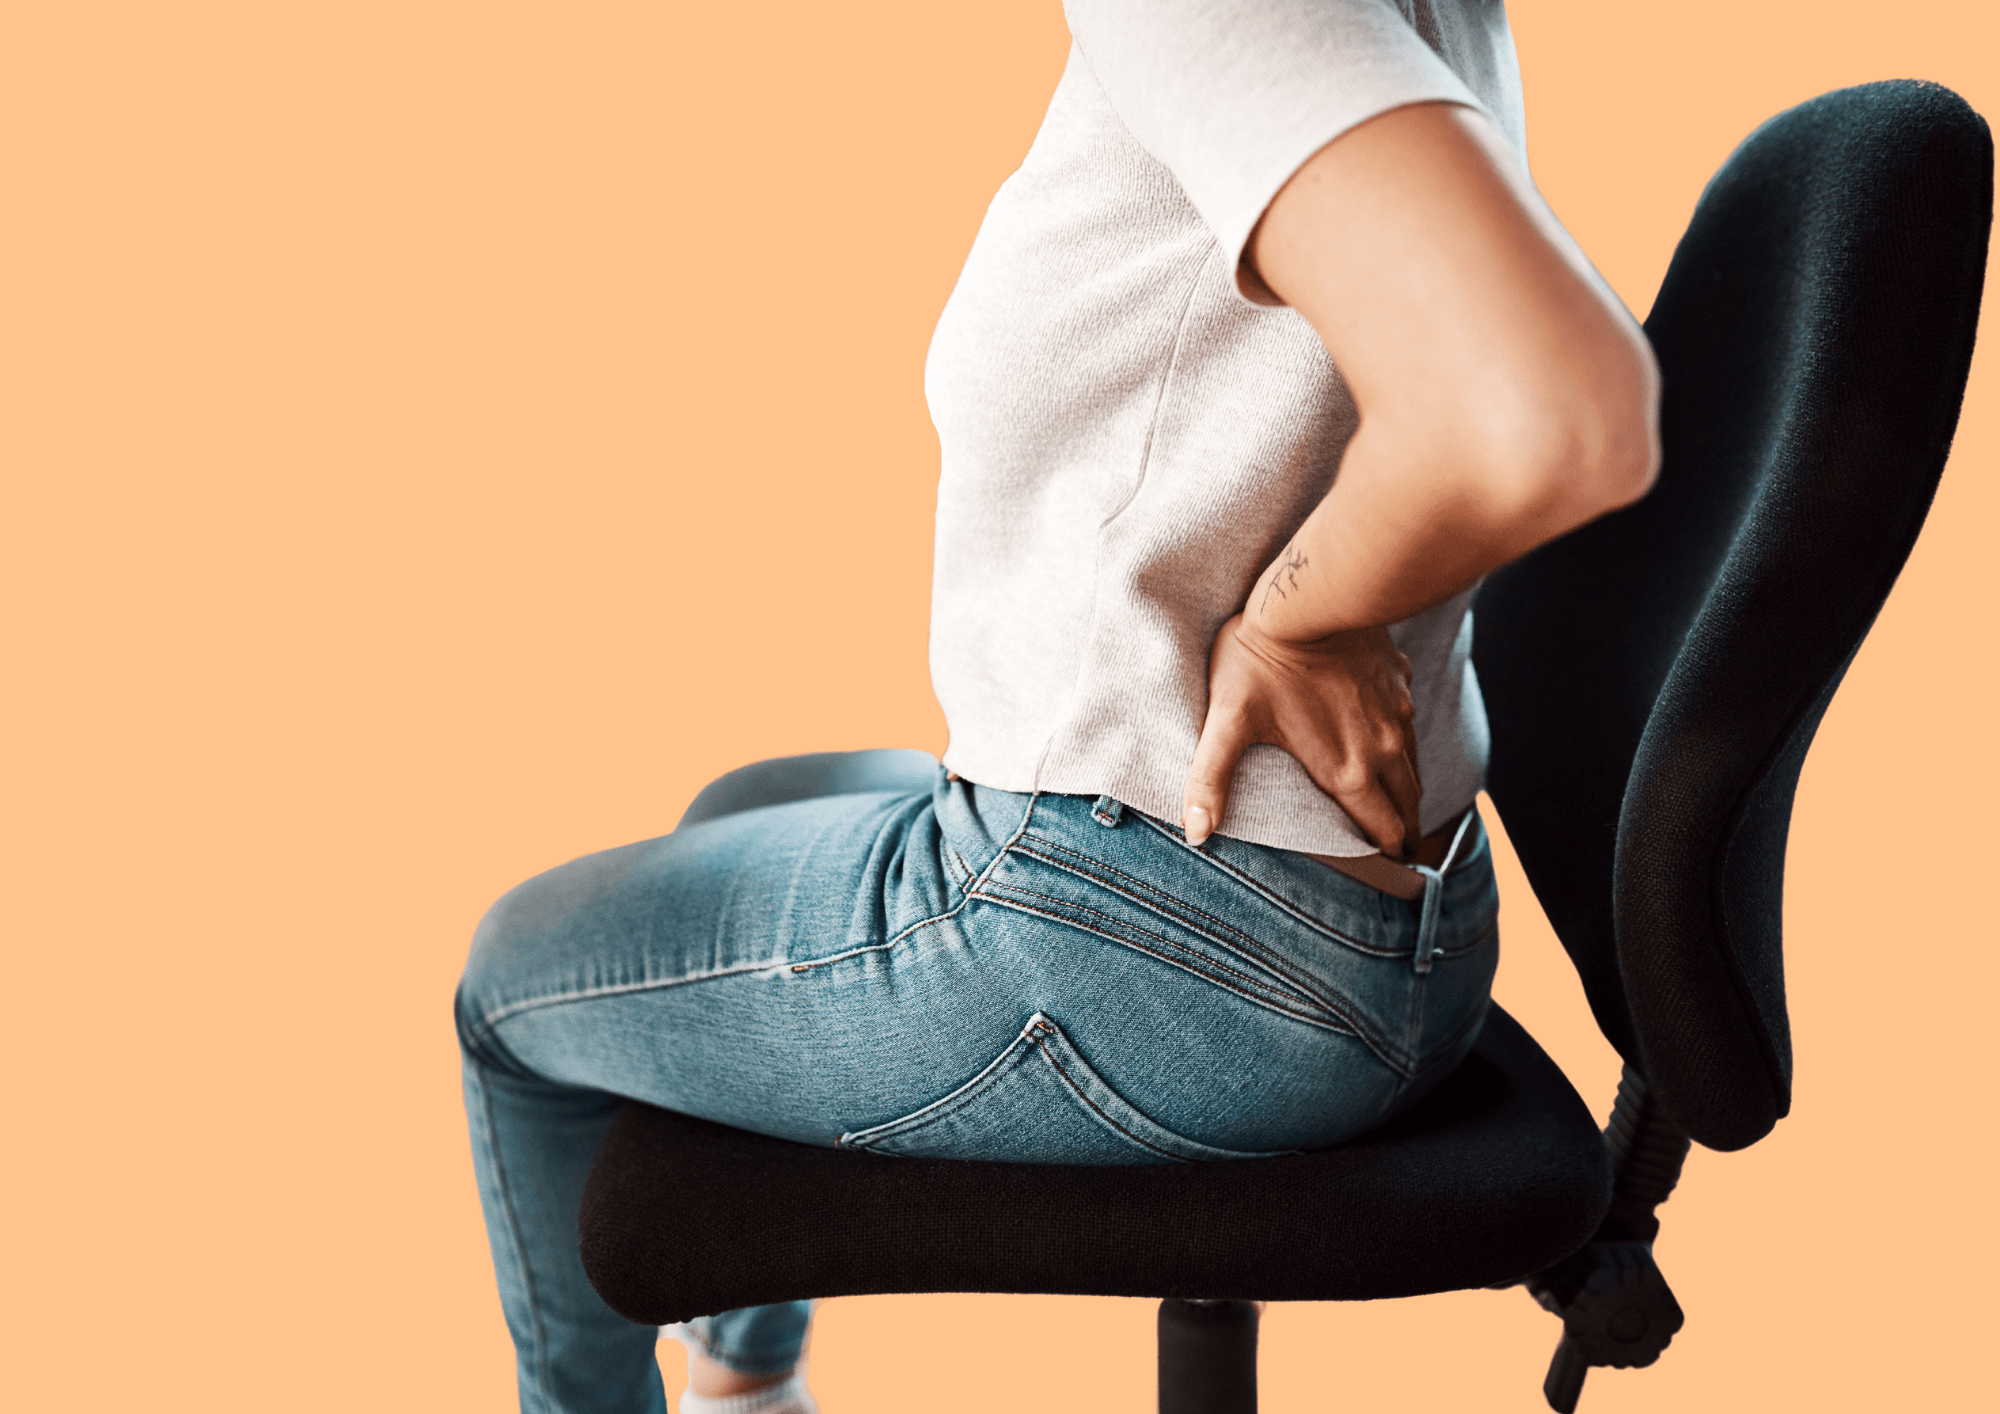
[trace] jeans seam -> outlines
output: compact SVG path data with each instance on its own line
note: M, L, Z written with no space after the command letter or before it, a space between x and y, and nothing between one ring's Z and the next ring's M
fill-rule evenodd
M1409 948L1390 951L1375 948L1343 933L1311 915L1277 894L1260 881L1210 851L1186 845L1183 836L1143 812L1135 812L1144 823L1173 842L1181 844L1197 858L1226 874L1315 931L1367 955L1396 957L1409 955Z
M838 953L788 964L782 963L793 974L799 974L868 953L890 951L919 930L953 919L976 895L968 892L962 901L946 912L928 917L910 925L886 941L848 949Z
M721 1343L712 1338L707 1327L692 1337L701 1345L701 1352L706 1358L735 1372L750 1375L775 1374L787 1369L795 1368L798 1362L795 1358L789 1366L772 1366L766 1361L744 1361L741 1357L733 1358ZM688 1329L688 1323L682 1323L681 1328L684 1332Z
M1415 1056L1392 1056L1393 1044L1360 1019L1351 1001L1334 991L1321 992L1281 987L1242 972L1189 947L1092 908L1014 885L987 879L986 890L1006 890L1084 913L1192 958L1198 959L1210 969L1243 980L1238 987L1115 932L1009 900L989 891L978 895L1076 927L1157 957L1251 1001L1300 1020L1315 1020L1310 1013L1280 1004L1282 999L1305 1003L1333 1019L1317 1021L1329 1029L1356 1037L1399 1073L1414 1066ZM1182 921L1189 930L1227 949L1228 943ZM1018 851L1033 858L1041 858L1025 849Z
M836 1137L833 1148L871 1152L881 1141L879 1131L894 1128L890 1141L913 1129L928 1127L962 1110L982 1097L990 1080L1004 1075L1027 1061L1024 1045L1032 1040L1024 1030L996 1057L965 1083L914 1111L879 1124L844 1132Z
M545 1406L554 1407L547 1387L548 1341L540 1304L536 1296L534 1275L526 1256L519 1222L506 1176L507 1165L501 1155L488 1087L482 1083L480 1101L484 1115L495 1182L505 1213L528 1308L534 1322L536 1346L535 1367L536 1391Z
M1221 972L1241 980L1245 988L1267 991L1279 996L1286 996L1286 990L1209 958L1196 950L1118 919L1099 910L1017 885L988 880L987 888L1004 890L1046 903L1074 909L1105 921L1107 925L1126 927L1162 946L1200 959ZM1000 903L1006 901L988 894L983 896ZM1337 1008L1327 1007L1328 1011L1337 1012Z
M1094 883L1221 946L1253 955L1253 960L1311 999L1325 1002L1327 990L1308 975L1303 975L1270 946L1190 903L1109 866L1039 836L1031 836L1036 842L1048 845L1082 862L1072 865L1042 856L1023 845L1019 852ZM1166 904L1153 901L1135 892L1128 892L1094 872L1094 866L1129 882L1135 890L1145 890ZM1223 931L1213 931L1172 912L1164 904L1177 905ZM1394 956L1398 954L1369 954L1373 956Z
M1040 791L1030 793L1027 806L1019 824L995 852L992 858L974 877L966 889L968 896L976 896L979 887L1001 863L1026 833L1033 819L1040 797Z
M495 1030L481 1017L472 1012L464 997L464 988L462 984L454 1003L455 1018L462 1052L483 1071L527 1078L534 1073L509 1052Z
M1242 990L1212 976L1196 971L1170 956L1157 952L1131 939L1022 902L990 894L977 895L990 902L1049 920L1130 948L1179 968L1250 1003L1302 1023L1361 1041L1397 1074L1408 1071L1408 1064L1386 1053L1387 1048L1365 1033L1342 1022L1281 1005L1277 1001Z
M1044 1037L1036 1036L1033 1041L1036 1047L1064 1084L1108 1126L1131 1142L1151 1152L1160 1154L1177 1162L1188 1162L1184 1158L1145 1140L1120 1124L1076 1084L1047 1045Z
M1068 847L1046 836L1032 835L1031 839L1129 881L1136 887L1148 889L1223 928L1235 932L1233 926L1189 902L1157 889L1143 881L1099 860ZM1315 923L1319 931L1332 934L1338 940L1367 955L1390 957L1407 955L1408 949L1392 950L1378 948L1342 933L1317 920L1309 920ZM1245 941L1254 941L1245 935Z
M780 958L671 979L606 985L509 1002L481 1015L483 1026L491 1027L511 1016L531 1010L612 996L658 990L784 967L787 960Z
M1453 949L1436 949L1433 954L1434 958L1443 959L1457 958L1476 952L1498 935L1498 921L1496 916L1473 941Z
M865 953L888 951L919 930L953 918L978 896L976 890L981 879L995 868L1025 831L1033 815L1036 796L1031 796L1021 822L984 868L959 887L964 896L958 904L943 913L916 922L884 942L850 949L833 955L790 964L789 969L792 974L799 974ZM956 855L955 845L945 847ZM960 862L969 870L969 866L961 857Z

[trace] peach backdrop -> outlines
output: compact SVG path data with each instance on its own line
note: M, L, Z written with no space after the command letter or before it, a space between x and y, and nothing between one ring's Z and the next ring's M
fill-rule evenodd
M1057 0L841 5L71 2L11 8L0 47L0 156L6 191L0 453L6 476L8 997L7 1404L26 1411L503 1410L513 1383L462 1134L448 1000L471 923L499 890L565 857L665 830L702 782L745 759L813 749L944 743L923 657L936 448L919 382L927 336L990 194L1025 150L1066 48ZM1591 1376L1586 1411L1989 1408L1994 1132L1986 1019L1995 977L1992 646L1987 620L2000 395L1987 346L1930 528L1821 731L1799 795L1787 899L1799 1075L1795 1115L1750 1153L1694 1156L1659 1249L1690 1322L1658 1367ZM1887 76L1935 78L2000 113L2000 48L1987 4L1516 2L1536 175L1559 214L1642 314L1703 180L1756 121L1823 90ZM1014 1297L839 1300L823 1309L815 1378L828 1413L1149 1408L1150 1303ZM1265 1409L1532 1410L1557 1326L1518 1291L1272 1311L1265 1336ZM1616 1072L1532 899L1509 863L1502 995L1601 1106Z

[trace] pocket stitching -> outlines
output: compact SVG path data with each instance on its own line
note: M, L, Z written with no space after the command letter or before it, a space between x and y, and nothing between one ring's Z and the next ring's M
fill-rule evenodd
M1257 888L1261 896L1326 935L1369 956L1384 957L1408 956L1410 949L1392 950L1378 948L1343 933L1319 920L1314 919L1266 893L1255 882L1231 869L1232 876ZM1033 835L1028 837L1039 843L1058 850L1128 881L1136 887L1153 889L1144 881L1082 853L1069 848L1048 837ZM1233 926L1186 901L1158 890L1151 890L1221 928L1234 932ZM1241 934L1246 942L1255 941ZM1213 863L1220 863L1204 854ZM1029 852L1024 849L1019 852Z
M1473 941L1453 949L1436 949L1433 954L1434 958L1446 960L1465 956L1481 949L1496 937L1498 932L1498 920L1496 916L1488 925Z
M1135 1146L1175 1162L1191 1161L1138 1136L1102 1108L1062 1066L1046 1043L1046 1034L1057 1029L1044 1013L1037 1011L1023 1030L998 1056L971 1079L944 1096L904 1116L867 1129L842 1133L835 1141L835 1147L868 1152L884 1139L892 1140L926 1128L945 1119L982 1097L994 1082L1031 1062L1038 1053L1069 1091L1091 1111L1102 1124Z
M1079 861L1075 866L1040 854L1023 845L1016 852L1041 861L1121 896L1223 947L1254 954L1250 960L1268 970L1302 994L1337 1011L1346 999L1308 974L1302 974L1267 944L1237 929L1196 906L1116 869L1037 835L1034 839ZM1093 873L1090 866L1100 867L1152 895L1217 925L1213 932L1136 892L1130 892ZM1377 957L1407 956L1408 950L1398 954L1359 948L1366 955Z
M1153 950L1111 931L1108 927L1122 927L1165 948L1199 961L1230 978L1240 979L1241 988L1211 977L1203 979L1275 1005L1282 1000L1294 1000L1293 995L1282 989L1216 961L1196 950L1084 905L1037 892L1021 886L989 880L986 886L1076 911L1105 920L1107 929L1093 928L1088 923L992 893L982 893L979 897L1075 927L1123 944L1178 965L1182 965L1166 953Z
M1049 1039L1054 1036L1074 1053L1074 1045L1047 1014L1038 1010L1009 1045L974 1077L942 1097L902 1117L837 1136L833 1147L862 1152L875 1152L875 1145L927 1129L984 1097L994 1083L1030 1063L1038 1053L1070 1095L1082 1103L1105 1128L1133 1146L1172 1162L1200 1162L1204 1159L1178 1152L1145 1138L1104 1108L1062 1063ZM1088 1071L1088 1061L1076 1052L1077 1062L1112 1096L1139 1118L1180 1144L1213 1156L1209 1161L1278 1157L1299 1152L1295 1150L1236 1151L1205 1144L1165 1127L1123 1098L1108 1082ZM883 1157L901 1157L891 1151Z
M1141 1138L1127 1129L1101 1108L1071 1077L1048 1047L1042 1035L1036 1034L1032 1043L1066 1086L1106 1124L1133 1143L1177 1162L1190 1162L1182 1156L1172 1153Z
M969 904L974 895L969 894L960 903L944 913L920 920L900 932L885 942L860 946L822 957L808 959L787 965L791 974L802 974L837 962L869 953L890 951L919 930L951 920Z
M984 893L975 896L1004 907L1012 908L1086 932L1159 959L1247 1001L1298 1021L1359 1040L1397 1074L1407 1074L1410 1068L1406 1060L1395 1054L1396 1048L1390 1043L1356 1027L1344 1024L1345 1019L1312 1014L1279 1004L1275 998L1260 996L1192 968L1172 957L1155 951L1126 936L1093 927L1084 922L994 894ZM1192 956L1201 956L1187 949Z
M1112 1127L1139 1145L1181 1162L1196 1162L1279 1157L1298 1150L1242 1151L1226 1149L1195 1140L1160 1123L1123 1096L1102 1076L1098 1074L1059 1026L1043 1014L1038 1013L1039 1028L1034 1035L1035 1043L1052 1068L1072 1092ZM1210 1156L1206 1159L1176 1152L1133 1132L1104 1110L1063 1066L1051 1038L1072 1054L1078 1068L1137 1119L1152 1127L1174 1143Z
M843 1132L835 1141L835 1148L869 1149L875 1141L865 1137L887 1130L899 1133L924 1127L962 1108L986 1089L990 1081L1017 1067L1025 1055L1021 1044L1029 1039L1025 1028L1005 1049L972 1078L946 1094L908 1114L861 1130Z
M1169 840L1189 848L1196 857L1241 883L1307 926L1341 943L1373 956L1409 956L1411 949L1387 952L1374 949L1337 931L1277 894L1260 881L1210 851L1186 845L1184 836L1143 812L1135 812L1144 823Z

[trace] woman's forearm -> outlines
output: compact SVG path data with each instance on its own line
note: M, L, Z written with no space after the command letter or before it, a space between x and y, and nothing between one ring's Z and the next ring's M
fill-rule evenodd
M1585 474L1552 477L1541 494L1496 495L1488 479L1468 472L1446 452L1415 446L1364 423L1344 454L1338 482L1261 576L1245 606L1250 626L1281 641L1307 642L1348 630L1395 623L1443 601L1499 566L1597 516L1637 498L1615 487L1600 488Z
M1409 665L1383 628L1443 600L1536 545L1644 494L1657 468L1657 372L1642 333L1540 201L1513 153L1481 115L1456 105L1421 104L1383 114L1334 140L1306 163L1272 202L1246 250L1248 271L1313 325L1348 384L1361 418L1330 492L1255 585L1243 613L1222 625L1211 651L1208 709L1187 778L1182 819L1189 843L1201 844L1224 819L1235 769L1249 745L1275 745L1292 755L1381 851L1398 858L1418 843L1421 789Z
M1311 322L1346 378L1362 417L1331 492L1258 581L1246 606L1246 628L1295 643L1407 618L1542 543L1643 495L1657 469L1657 375L1644 336L1537 197L1513 155L1482 116L1454 105L1428 104L1392 111L1346 134L1311 159L1273 202L1249 249L1256 274Z

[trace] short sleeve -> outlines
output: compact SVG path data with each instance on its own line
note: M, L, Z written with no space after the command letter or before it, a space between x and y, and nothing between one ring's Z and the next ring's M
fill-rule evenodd
M1278 303L1241 265L1244 246L1269 202L1305 161L1334 138L1374 116L1411 103L1446 100L1485 110L1472 91L1389 0L1064 0L1072 37L1115 111L1137 141L1174 176L1232 261L1240 294L1256 304Z

